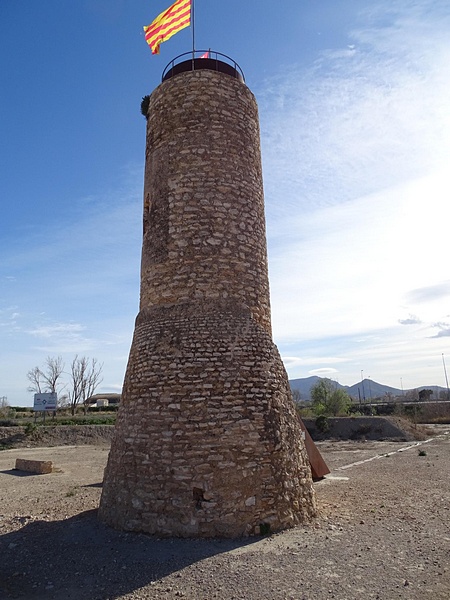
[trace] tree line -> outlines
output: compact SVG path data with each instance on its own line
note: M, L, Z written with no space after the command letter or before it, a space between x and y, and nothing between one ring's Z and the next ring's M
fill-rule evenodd
M69 407L73 416L78 406L83 406L85 414L87 410L87 401L93 394L103 380L101 376L103 365L98 362L96 358L82 357L76 355L70 364L69 371L65 371L65 365L61 356L54 357L48 356L43 367L36 366L28 371L27 378L30 383L27 391L35 393L58 393L58 407Z

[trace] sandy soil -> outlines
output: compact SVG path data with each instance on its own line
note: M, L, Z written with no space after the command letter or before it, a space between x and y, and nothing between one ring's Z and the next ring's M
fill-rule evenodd
M162 540L143 535L117 532L99 523L95 516L109 447L98 439L100 445L13 449L0 452L0 599L71 600L143 599L238 600L346 600L360 599L448 600L450 595L450 435L446 427L436 431L435 437L424 442L325 442L317 444L333 473L315 485L321 515L314 523L269 537L238 540ZM13 470L17 457L52 461L59 471L46 475L29 475Z

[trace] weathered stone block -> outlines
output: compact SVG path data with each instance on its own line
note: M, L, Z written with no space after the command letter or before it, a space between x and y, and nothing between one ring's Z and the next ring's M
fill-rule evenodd
M32 473L37 474L45 474L52 473L53 469L53 465L52 461L33 460L17 458L15 465L15 469Z

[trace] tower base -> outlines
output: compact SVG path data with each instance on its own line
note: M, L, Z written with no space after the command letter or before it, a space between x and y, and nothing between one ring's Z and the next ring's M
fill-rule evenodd
M168 537L236 537L280 530L302 523L315 515L315 500L309 463L291 396L287 375L277 350L268 333L252 319L249 309L237 303L210 300L201 302L156 307L141 311L137 318L116 428L108 461L99 512L100 519L113 527Z

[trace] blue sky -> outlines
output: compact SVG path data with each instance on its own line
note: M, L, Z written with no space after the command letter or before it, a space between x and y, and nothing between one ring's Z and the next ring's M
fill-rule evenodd
M273 332L291 378L324 375L350 386L364 376L398 388L445 384L442 358L450 360L450 282L448 245L450 178L450 6L447 0L374 0L368 4L357 0L245 0L196 0L196 49L212 48L238 61L259 104L268 236ZM120 391L138 308L145 120L140 113L140 100L159 84L162 71L170 59L192 48L192 31L186 28L161 46L161 55L153 57L144 40L142 28L170 4L170 0L42 0L1 1L0 6L0 159L1 238L0 273L0 396L7 396L10 404L33 404L25 373L34 366L43 365L47 356L63 355L67 367L75 354L98 358L104 365L102 391Z

